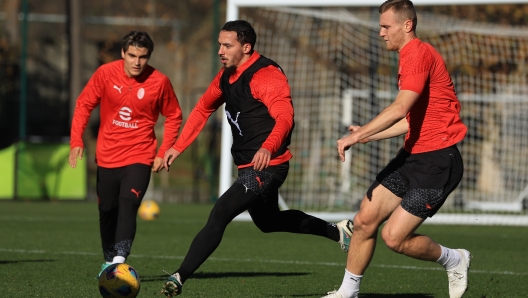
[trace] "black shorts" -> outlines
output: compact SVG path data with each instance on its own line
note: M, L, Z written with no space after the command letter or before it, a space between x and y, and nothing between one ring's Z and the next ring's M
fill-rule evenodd
M402 148L394 159L377 175L376 180L394 194L402 199L401 205L403 209L412 214L424 219L428 217L432 217L444 203L448 196L457 186L462 178L464 168L461 155L455 144L453 146L435 151L415 154L410 154Z
M238 170L238 176L235 183L239 183L244 185L248 189L250 189L260 196L267 192L271 189L278 189L282 185L286 178L289 170L289 162L287 162L274 166L270 166L266 168L262 171L258 171L254 170L252 166L251 167L243 168Z

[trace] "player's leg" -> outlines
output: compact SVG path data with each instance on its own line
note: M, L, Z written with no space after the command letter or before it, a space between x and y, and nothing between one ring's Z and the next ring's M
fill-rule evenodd
M350 243L347 258L347 264L341 286L337 291L329 292L325 298L353 298L358 297L362 277L374 254L379 226L385 221L399 204L402 200L385 187L378 182L374 182L363 199L358 212L354 218L354 233Z
M105 261L103 264L102 269L111 264L115 255L114 245L115 243L115 235L117 223L118 201L120 185L116 169L111 169L99 167L98 166L96 176L96 189L98 200L99 223L102 248Z
M216 202L203 229L195 236L187 253L179 269L174 272L167 280L161 292L167 297L173 297L180 294L182 287L185 282L215 250L219 246L226 228L229 223L238 215L246 210L259 199L258 195L240 183L234 183Z
M352 232L352 222L348 226L346 220L343 224L342 233L335 223L330 223L316 217L307 214L299 210L280 210L278 205L279 189L287 177L289 166L288 162L283 164L271 167L264 171L272 174L264 177L263 173L248 169L244 175L247 181L242 182L251 187L256 187L254 191L258 192L261 198L257 203L251 206L248 210L256 226L264 233L279 232L286 232L321 236L337 242L341 240L342 246L345 251L348 249L348 245ZM252 180L257 180L256 177L259 177L260 185L252 185ZM340 236L345 239L340 240Z
M242 184L234 183L218 200L211 211L207 222L203 229L197 234L192 243L188 253L182 263L180 270L183 282L213 253L220 243L226 228L233 218L246 210L252 204L257 200L257 195L252 192L247 190Z
M290 209L281 211L278 205L278 186L275 184L282 184L282 181L275 180L270 183L269 189L266 192L265 197L255 205L248 209L254 223L263 233L282 232L286 232L302 234L308 234L325 237L339 243L341 234L349 240L352 233L352 223L346 225L347 220L344 225L342 234L339 229L335 223L331 223L305 213L299 210ZM344 251L348 250L348 243L343 242Z
M121 168L120 175L121 184L119 198L119 207L117 219L115 242L115 251L116 256L113 261L115 263L124 263L130 252L136 232L137 213L138 209L148 187L150 181L151 167L144 164L132 164Z
M209 217L205 226L194 238L189 250L180 267L179 272L183 282L214 252L219 245L228 224L238 215L246 210L252 204L257 200L258 196L240 184L234 183L217 201L210 213Z
M325 221L316 217L307 214L299 210L290 209L281 211L278 206L278 187L268 191L266 198L254 205L248 210L256 226L264 233L281 232L285 232L303 234L308 234L320 236L330 239L334 241L339 241L339 232L336 225ZM273 187L276 180L271 183L270 187Z
M424 235L416 234L415 230L422 224L425 219L414 215L408 212L399 205L387 221L382 230L382 238L388 247L395 252L420 260L431 261L436 261L440 256L441 251L439 246L430 238Z
M417 259L427 261L436 262L440 260L442 265L447 268L455 268L460 262L462 255L458 250L443 247L426 235L416 234L415 230L422 224L425 219L414 215L408 212L400 206L393 212L382 230L382 237L387 246L392 250L398 253ZM444 258L441 257L444 252Z
M377 176L375 181L368 190L361 203L360 208L354 219L354 236L351 240L347 258L347 264L342 284L340 288L334 292L329 292L328 298L333 297L357 297L359 290L363 274L370 262L374 253L379 226L388 219L391 214L401 202L403 196L407 190L407 182L403 180L400 176L395 175L397 169L403 165L408 154L402 149L398 154Z
M358 212L354 218L354 235L351 240L347 258L347 263L342 284L335 295L339 294L343 297L357 297L359 293L362 277L372 258L375 250L378 232L380 226L391 214L401 201L401 199L388 189L376 181L371 186L362 201Z
M352 273L358 275L362 275L368 266L373 255L377 238L379 226L389 218L393 211L397 208L401 201L401 199L377 181L372 184L361 203L360 208L354 219L354 236L351 241L351 246L348 253L347 262L347 270Z
M400 169L401 175L410 181L409 190L403 198L401 206L396 209L387 222L382 231L382 237L389 248L399 253L421 260L437 262L444 266L448 273L450 297L461 297L467 288L467 273L469 268L471 256L467 250L459 249L452 249L439 245L428 236L416 234L414 230L428 217L432 217L441 207L449 195L456 187L462 178L463 168L462 158L457 148L453 146L445 149L409 156L409 163Z

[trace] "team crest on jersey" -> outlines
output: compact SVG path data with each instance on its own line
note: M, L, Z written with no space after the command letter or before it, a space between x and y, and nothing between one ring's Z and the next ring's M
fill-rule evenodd
M145 94L145 92L144 88L139 88L138 93L137 91L137 96L140 101L144 96Z

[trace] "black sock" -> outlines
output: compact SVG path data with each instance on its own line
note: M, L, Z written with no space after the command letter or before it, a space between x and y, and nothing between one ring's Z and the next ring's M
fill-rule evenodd
M326 227L326 230L328 237L329 238L337 242L340 238L339 228L334 224L332 223L328 223Z

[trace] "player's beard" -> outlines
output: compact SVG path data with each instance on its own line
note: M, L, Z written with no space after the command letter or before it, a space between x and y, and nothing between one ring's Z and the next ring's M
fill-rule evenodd
M233 66L224 66L224 72L228 75L230 76L235 73L236 69L236 66L232 65Z

